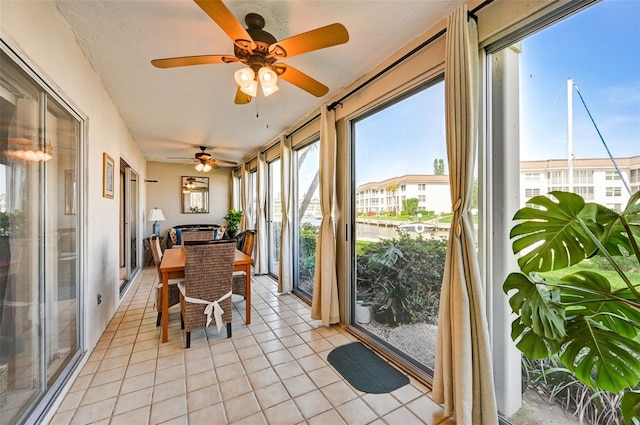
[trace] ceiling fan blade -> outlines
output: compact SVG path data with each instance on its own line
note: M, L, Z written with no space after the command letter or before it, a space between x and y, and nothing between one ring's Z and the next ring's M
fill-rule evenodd
M269 57L275 57L284 58L345 43L349 40L349 35L347 29L341 24L335 23L320 28L296 35L286 39L276 42L269 47Z
M151 64L159 68L167 68L197 65L227 63L236 62L239 60L235 56L221 55L203 55L199 56L190 56L169 58L157 59L152 60Z
M288 65L280 63L272 66L273 68L277 68L276 72L280 78L304 90L317 97L321 97L327 94L329 90L329 88L306 74Z
M243 26L220 0L194 0L197 5L215 21L218 25L230 38L239 47L247 50L251 53L257 47L254 41Z
M212 162L216 163L227 164L235 166L238 164L236 162L222 159L211 159Z
M217 165L213 159L210 159L204 162L209 165L214 169L218 169L221 167L218 164Z
M234 102L236 104L249 104L252 98L251 96L241 91L240 86L238 86Z

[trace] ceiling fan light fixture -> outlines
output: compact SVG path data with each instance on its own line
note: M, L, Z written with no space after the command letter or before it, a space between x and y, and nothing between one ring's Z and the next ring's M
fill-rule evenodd
M245 88L249 86L255 79L255 72L249 67L245 67L238 70L234 73L234 78L236 82L241 88Z
M276 85L270 86L268 87L264 85L262 85L262 91L265 97L267 97L279 90L279 87Z
M257 94L258 83L256 80L252 80L248 85L244 86L240 85L240 90L244 93L254 98Z
M202 163L200 163L196 165L195 168L198 172L201 172L203 170L204 166Z
M276 73L271 69L267 67L261 67L258 72L258 77L262 86L265 87L272 87L276 86L278 78Z
M208 164L205 164L203 167L203 172L207 172L211 170L212 168L212 166Z

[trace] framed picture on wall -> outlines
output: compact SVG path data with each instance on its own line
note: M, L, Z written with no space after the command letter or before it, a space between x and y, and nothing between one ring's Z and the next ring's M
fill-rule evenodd
M103 197L114 199L114 168L115 167L114 160L107 153L103 153Z

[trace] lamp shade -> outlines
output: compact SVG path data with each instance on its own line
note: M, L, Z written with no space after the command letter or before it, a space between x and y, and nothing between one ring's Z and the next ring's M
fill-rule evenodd
M149 221L165 221L165 218L161 210L157 208L153 208L153 209L149 211L148 220Z
M258 72L258 75L260 82L263 87L272 87L276 85L278 77L276 73L272 69L265 67L261 67Z
M245 88L255 79L255 72L249 66L244 68L240 69L234 73L234 78L236 82L240 87Z
M252 97L254 97L257 95L257 91L258 83L256 80L252 80L248 85L244 86L240 86L240 90L246 94Z

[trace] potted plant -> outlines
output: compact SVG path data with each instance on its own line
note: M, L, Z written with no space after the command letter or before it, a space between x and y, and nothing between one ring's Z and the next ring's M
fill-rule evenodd
M231 209L226 216L222 217L227 221L228 224L226 228L227 236L229 238L235 238L238 231L243 212L241 210Z
M526 202L538 208L524 207L517 212L514 219L519 221L511 230L514 253L520 255L518 263L522 273L510 273L502 287L509 297L509 303L516 316L512 324L512 338L520 350L533 360L557 356L564 366L579 380L588 386L622 395L620 409L625 422L630 425L640 409L640 282L629 278L621 266L624 262L638 268L640 258L640 191L632 195L626 208L621 214L594 203L587 203L578 195L567 192L550 192L551 197L537 196ZM567 268L598 256L611 266L620 283L612 285L611 274L602 273L602 268L591 269L581 268L558 278L548 275L544 278L537 274Z

